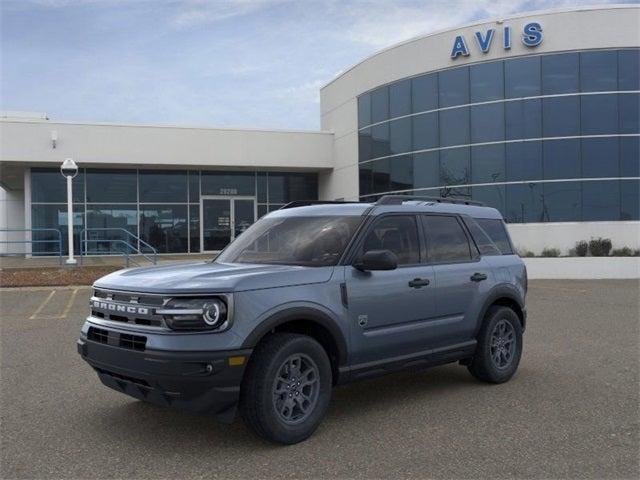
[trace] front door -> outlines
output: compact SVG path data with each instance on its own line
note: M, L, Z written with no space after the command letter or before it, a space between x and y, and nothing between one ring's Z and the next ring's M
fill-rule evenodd
M255 199L251 197L236 197L202 196L201 201L201 243L203 252L217 252L223 249L253 223L256 217Z

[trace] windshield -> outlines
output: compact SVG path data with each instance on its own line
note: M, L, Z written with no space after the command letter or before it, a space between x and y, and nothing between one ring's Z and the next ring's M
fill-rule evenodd
M227 263L284 264L306 266L329 266L336 265L362 219L362 216L316 216L304 217L292 216L288 217L278 216L259 220L243 233L218 256L216 263Z

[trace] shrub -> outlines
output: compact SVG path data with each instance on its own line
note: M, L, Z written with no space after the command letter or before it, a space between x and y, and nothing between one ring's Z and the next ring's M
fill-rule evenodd
M611 252L611 256L627 257L640 256L640 250L632 250L631 248L627 247L623 247L618 249L613 249Z
M576 256L585 257L587 254L589 249L589 245L587 241L581 240L583 241L580 241L576 242L574 251Z
M591 255L600 257L604 256L608 256L612 248L612 244L610 239L600 237L596 239L591 239L589 243L589 248Z
M559 257L560 255L560 250L556 248L544 248L540 256L543 257Z
M533 253L532 251L525 249L517 249L517 252L520 257L526 258L535 257L534 251Z

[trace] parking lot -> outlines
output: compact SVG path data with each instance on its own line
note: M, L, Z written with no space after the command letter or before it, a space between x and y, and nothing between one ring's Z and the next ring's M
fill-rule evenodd
M404 373L336 388L329 415L314 436L306 442L288 447L272 446L254 437L239 420L229 427L211 419L148 405L107 389L76 353L75 340L84 315L90 290L85 287L7 289L0 291L1 327L1 380L2 478L444 478L534 477L539 478L637 478L639 443L639 283L635 281L533 281L529 293L529 320L520 370L511 382L497 386L478 383L460 366L450 365L414 374Z

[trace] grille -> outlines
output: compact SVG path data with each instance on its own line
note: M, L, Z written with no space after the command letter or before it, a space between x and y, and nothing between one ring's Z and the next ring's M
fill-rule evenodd
M119 344L121 348L126 348L136 350L144 351L146 346L146 337L142 336L125 334L120 334Z
M90 327L88 331L87 339L99 343L112 345L131 350L144 351L146 346L147 337L138 335L124 334L94 327Z
M117 322L161 328L167 328L162 315L155 315L155 309L163 306L165 299L160 296L155 296L130 293L124 293L112 292L105 290L96 289L91 300L91 316Z
M93 327L90 327L88 332L87 339L100 343L106 344L108 343L109 331Z

